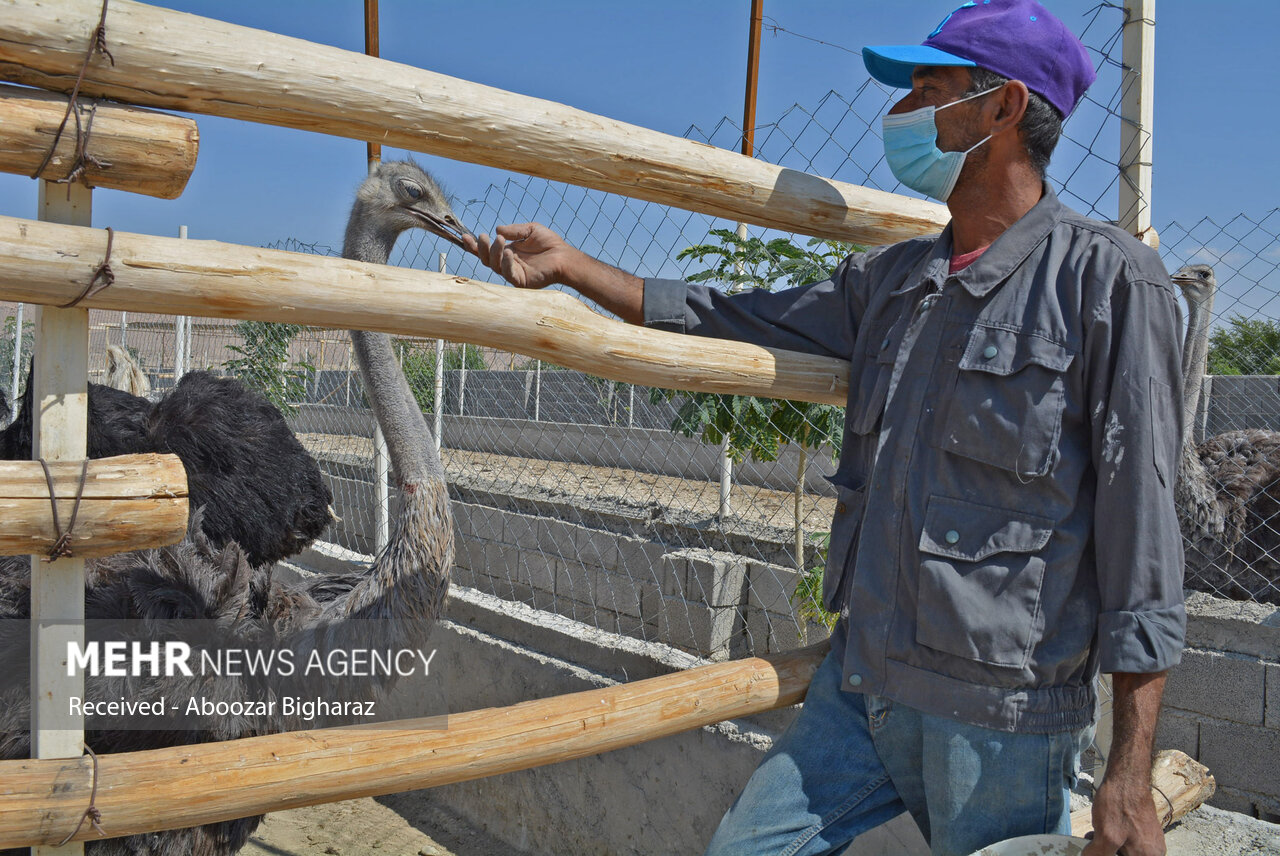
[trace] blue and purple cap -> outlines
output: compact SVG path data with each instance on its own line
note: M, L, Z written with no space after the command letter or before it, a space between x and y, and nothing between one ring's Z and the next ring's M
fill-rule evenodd
M1019 80L1068 117L1097 76L1085 48L1066 26L1039 3L1032 0L972 0L953 11L920 45L863 47L864 66L877 81L896 88L911 88L911 73L916 66L979 66L1007 78Z

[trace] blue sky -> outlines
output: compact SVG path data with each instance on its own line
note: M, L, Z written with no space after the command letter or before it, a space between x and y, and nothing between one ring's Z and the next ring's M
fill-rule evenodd
M381 0L382 55L390 59L680 135L692 124L710 128L724 116L741 117L750 0L648 0L638 3L543 0L537 3L427 0ZM1159 226L1175 219L1190 225L1207 215L1224 221L1243 211L1260 217L1276 206L1280 177L1272 53L1280 22L1280 4L1270 0L1160 0L1157 11L1154 222ZM363 142L200 116L201 153L195 174L181 200L161 201L105 190L95 194L94 224L124 230L176 236L179 224L188 224L191 236L259 245L287 238L338 245L352 190L365 172ZM910 3L863 0L765 0L757 117L769 122L794 103L812 105L831 89L851 95L866 77L857 49L864 44L917 43L956 5L956 0L919 0ZM163 0L160 5L355 50L363 49L362 0ZM423 155L421 159L461 202L477 197L503 173ZM30 179L0 175L0 215L34 216L36 188ZM1077 30L1099 0L1049 0L1050 8ZM1107 138L1099 144L1109 157L1119 143ZM476 230L492 230L493 223L473 223ZM772 22L790 32L770 32Z

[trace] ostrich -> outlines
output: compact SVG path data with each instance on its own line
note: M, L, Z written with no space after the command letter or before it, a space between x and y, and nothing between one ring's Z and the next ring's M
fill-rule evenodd
M106 349L107 368L104 380L106 385L142 398L147 398L151 392L151 384L143 368L124 346L108 345Z
M264 397L238 381L201 371L185 374L173 390L156 402L105 385L89 384L87 452L90 458L149 452L177 454L186 469L191 507L203 508L203 529L216 547L238 543L253 566L267 566L299 552L322 533L330 521L332 496L315 461L293 434L280 412ZM32 456L32 384L28 383L17 418L0 434L0 460L30 460Z
M291 585L254 574L237 543L215 546L194 514L188 538L176 546L87 561L86 610L87 618L212 618L245 647L257 641L245 627L265 628L295 640L320 630L346 629L351 640L363 632L355 619L377 619L386 637L405 647L422 647L445 601L454 546L446 479L429 430L395 358L388 335L350 331L366 390L387 442L402 501L388 544L364 573L317 577ZM411 227L424 228L461 246L458 234L465 233L433 180L412 162L382 163L359 188L346 234L344 257L385 264L398 234ZM261 820L260 816L178 830L89 842L85 851L96 856L222 856L239 852ZM233 716L210 720L201 732L94 732L87 740L98 753L234 738L308 726L283 716L270 715L252 725ZM27 757L28 689L21 684L0 698L0 757ZM29 560L21 558L0 563L0 618L29 616ZM132 690L131 698L181 697L192 693L192 678L159 678ZM248 682L218 686L224 701L261 698L260 689ZM88 697L113 698L125 694L120 685L94 682L88 687ZM25 670L25 662L11 663L12 671ZM380 688L365 693L390 690L390 677Z
M1188 587L1232 597L1280 604L1280 433L1256 428L1225 432L1196 445L1194 429L1207 363L1209 328L1217 283L1212 267L1202 264L1182 266L1172 277L1181 289L1189 307L1183 355L1184 391L1184 436L1175 496L1186 547Z

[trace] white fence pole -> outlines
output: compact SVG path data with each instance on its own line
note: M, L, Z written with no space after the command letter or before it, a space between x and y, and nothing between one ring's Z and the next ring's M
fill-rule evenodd
M18 400L21 370L24 316L24 303L19 303L17 307L15 337L13 348L13 357L10 405L11 411L16 414L18 406Z
M438 454L442 446L443 418L443 397L444 385L443 381L444 353L444 340L437 338L435 345L436 359L434 377L434 433L436 448ZM446 253L440 252L438 256L438 262L439 272L446 273Z
M174 382L175 386L187 370L187 353L186 349L187 341L186 331L187 317L179 315L175 320L175 348L174 371ZM188 227L182 224L179 228L179 239L187 239Z

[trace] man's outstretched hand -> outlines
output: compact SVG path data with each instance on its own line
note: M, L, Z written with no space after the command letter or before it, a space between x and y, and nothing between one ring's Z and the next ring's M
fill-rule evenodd
M635 276L591 257L566 243L561 237L547 227L534 223L498 226L493 240L487 234L463 236L465 248L479 257L481 261L515 287L525 289L540 289L555 284L567 285L625 321L638 324L643 322L643 281Z
M498 226L492 241L487 234L463 236L465 248L479 257L481 261L515 287L537 289L558 283L571 284L566 277L580 252L566 244L560 236L544 226L534 223Z

